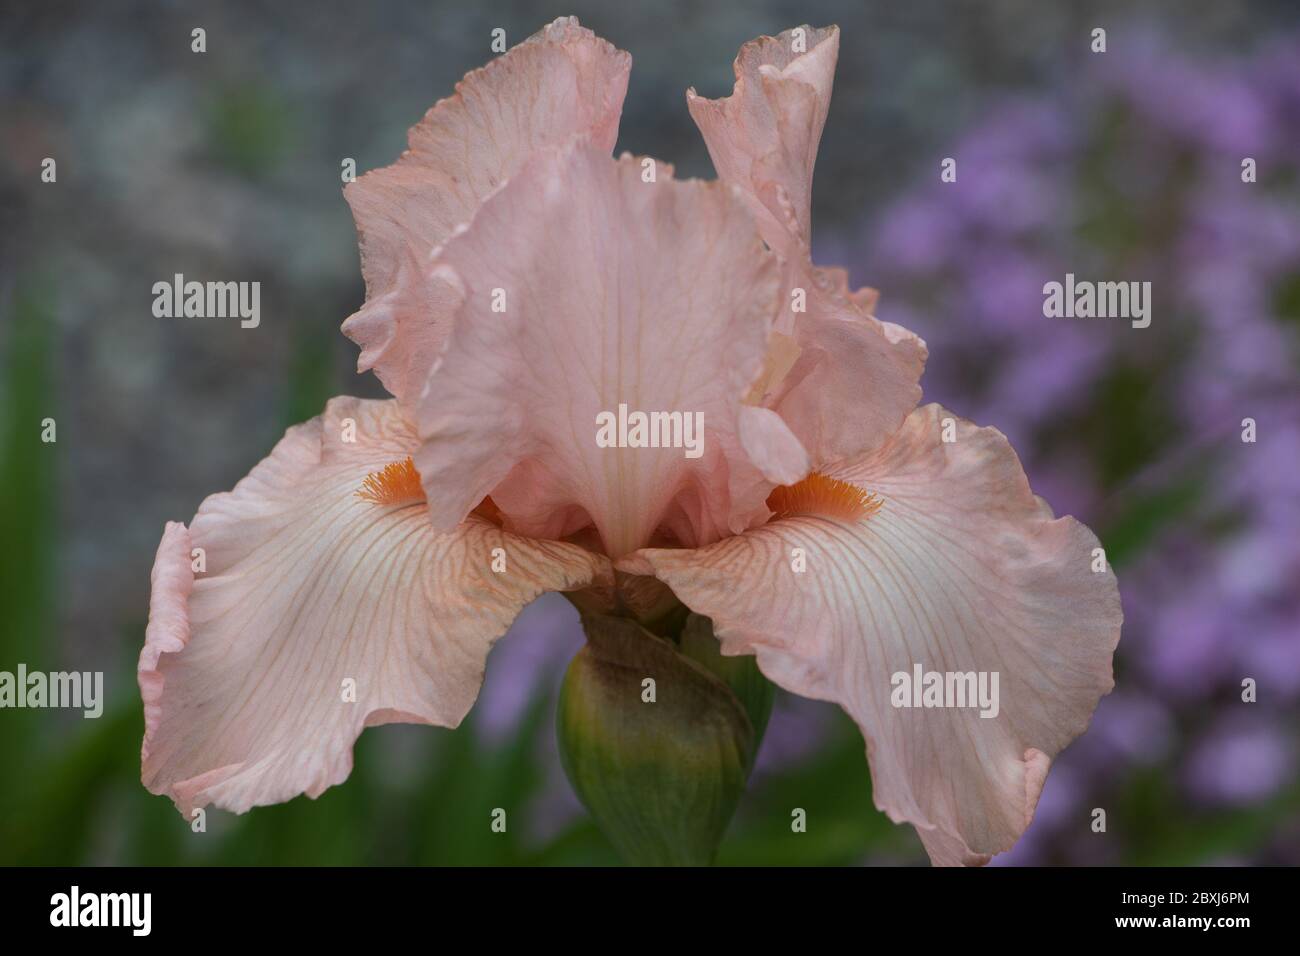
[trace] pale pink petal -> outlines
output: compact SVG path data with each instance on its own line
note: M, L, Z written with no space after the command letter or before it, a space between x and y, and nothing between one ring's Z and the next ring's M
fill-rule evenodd
M476 515L445 535L432 532L417 478L406 486L415 493L380 504L356 496L367 475L408 457L417 441L394 403L341 398L331 401L324 415L294 428L232 492L208 497L189 527L168 523L155 562L150 617L138 675L146 715L141 777L150 791L169 795L184 814L209 803L238 812L305 794L313 797L349 776L353 743L364 727L394 721L456 727L478 694L488 650L525 604L543 591L580 588L600 575L604 561L572 545L519 539ZM492 569L497 557L504 557L504 572ZM355 700L348 700L349 681L355 682Z
M439 275L461 292L462 304L444 353L429 380L417 417L423 443L415 461L428 487L458 490L430 501L435 527L451 527L488 492L513 527L529 534L555 534L557 521L594 524L611 557L641 547L664 524L687 543L708 541L766 515L763 502L772 485L741 447L738 422L744 396L759 374L777 303L777 264L765 251L742 202L720 182L674 181L670 167L645 161L628 155L616 162L588 144L578 143L536 155L505 188L484 203L472 224L448 241L437 257ZM598 415L618 415L620 405L632 412L679 414L683 424L702 416L704 432L698 457L688 457L684 432L677 432L678 447L599 447ZM779 437L783 443L759 456L771 472L790 472L788 432L758 429L749 438Z
M856 720L866 739L877 806L894 820L914 823L936 864L973 864L1011 847L1029 823L1051 759L1085 728L1099 698L1112 687L1112 658L1122 619L1115 577L1109 570L1094 572L1096 536L1072 518L1057 519L1032 493L1017 458L999 431L976 427L932 405L916 410L887 444L836 475L878 495L882 502L875 512L850 518L833 502L811 514L792 515L700 550L648 550L626 557L618 566L629 573L655 573L693 610L711 617L726 654L754 653L763 672L797 695L837 702ZM891 705L892 674L911 673L918 663L928 672L997 672L999 713L986 719L974 708L897 708ZM955 442L943 442L944 419L952 418ZM801 548L807 571L793 570Z
M860 312L869 315L874 315L880 292L872 287L852 288L847 270L842 267L816 267L817 280L822 286L841 298L849 300Z
M736 82L731 96L715 100L700 98L692 88L687 94L688 107L701 131L720 178L741 189L753 208L763 239L784 257L806 256L811 232L810 213L813 169L829 105L839 45L839 27L817 28L802 26L773 37L764 36L745 44L734 62Z
M445 339L455 301L452 291L428 275L426 266L421 264L428 252L412 247L391 249L393 268L386 280L368 285L374 290L361 309L345 320L341 330L363 348L358 360L358 372L374 370L388 391L407 407L418 397Z
M873 289L851 290L845 270L814 268L810 260L812 172L830 100L839 45L838 27L816 29L805 26L744 44L735 62L736 83L731 97L708 101L689 91L688 106L703 134L720 178L739 189L750 203L763 238L782 257L786 307L778 317L776 329L794 341L797 359L783 374L766 380L762 404L777 411L809 454L812 466L818 468L877 448L895 430L920 399L919 379L926 357L924 342L912 335L894 337L870 314L877 298ZM784 357L786 342L774 343Z
M391 393L406 403L418 399L428 369L440 350L449 322L445 290L427 276L427 256L459 226L469 221L482 200L512 176L536 149L582 135L607 153L614 147L631 58L569 18L562 18L460 81L453 96L437 103L409 133L409 148L395 164L366 174L345 189L359 234L368 301L342 328L362 347L359 370L374 369Z
M797 281L806 293L807 312L795 315L793 338L799 354L783 379L772 383L765 405L775 410L809 453L813 467L819 469L877 448L896 431L921 398L920 378L927 356L925 342L900 327L879 322L833 285L834 275L823 276L821 270L805 271Z
M779 485L796 483L807 474L810 468L807 451L782 418L775 412L767 408L755 406L742 406L739 410L738 433L741 446L766 480Z

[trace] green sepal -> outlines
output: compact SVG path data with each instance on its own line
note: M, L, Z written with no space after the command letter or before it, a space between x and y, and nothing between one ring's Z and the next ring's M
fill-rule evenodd
M748 716L754 731L750 759L751 768L771 715L775 694L775 687L758 669L755 657L751 655L723 656L710 619L692 612L687 618L679 639L680 651L704 667L725 683L736 697Z

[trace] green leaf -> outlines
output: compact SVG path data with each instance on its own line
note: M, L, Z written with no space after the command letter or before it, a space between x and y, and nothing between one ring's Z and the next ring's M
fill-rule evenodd
M56 550L58 539L57 492L60 455L69 436L56 403L55 365L58 345L52 298L44 281L23 281L0 305L0 325L4 363L0 371L0 545L0 669L12 671L20 661L36 671L53 667ZM45 727L38 710L7 710L0 721L0 762L9 777L0 789L0 816L8 816L10 799L31 783L28 773L15 772L43 750ZM43 442L44 420L55 419L57 441Z

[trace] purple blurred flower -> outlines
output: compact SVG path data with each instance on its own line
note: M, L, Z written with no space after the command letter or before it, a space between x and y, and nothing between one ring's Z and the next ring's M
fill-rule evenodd
M526 607L494 648L489 658L484 684L475 707L474 726L485 742L498 743L507 738L515 731L528 706L544 687L556 687L568 663L583 645L584 640L577 611L561 594L544 594Z
M1270 723L1260 719L1233 716L1225 719L1198 741L1183 769L1190 790L1200 800L1209 804L1240 804L1257 802L1272 796L1285 785L1294 780L1296 765L1294 741Z

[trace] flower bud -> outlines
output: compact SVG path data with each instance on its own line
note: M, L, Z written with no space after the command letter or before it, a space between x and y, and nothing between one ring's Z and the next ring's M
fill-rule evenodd
M713 641L707 619L696 621L684 650L629 618L589 615L582 619L588 642L569 665L561 691L557 724L561 761L578 796L625 859L634 865L705 865L711 862L743 791L757 746L753 720L729 683L713 671L707 641Z

